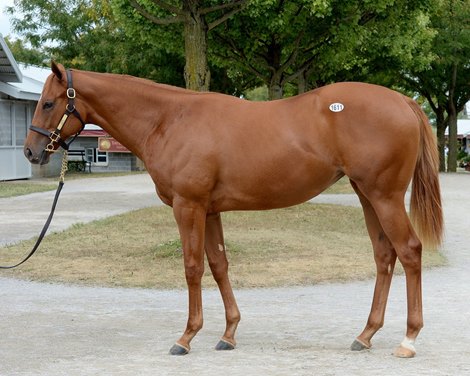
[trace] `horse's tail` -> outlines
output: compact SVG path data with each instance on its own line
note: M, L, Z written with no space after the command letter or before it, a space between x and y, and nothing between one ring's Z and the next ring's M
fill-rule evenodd
M417 233L425 248L437 249L442 242L444 229L439 180L439 158L436 139L429 125L428 119L418 104L413 100L409 99L408 103L418 117L420 124L420 141L418 157L413 177L410 208L410 218Z

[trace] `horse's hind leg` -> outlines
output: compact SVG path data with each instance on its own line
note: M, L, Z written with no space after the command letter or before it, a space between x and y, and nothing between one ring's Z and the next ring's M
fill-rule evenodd
M416 353L414 346L414 342L423 326L422 303L421 276L421 260L422 248L421 243L412 227L404 205L404 192L390 192L385 195L374 189L367 197L373 207L385 234L391 242L400 262L403 266L406 277L407 301L407 329L405 337L399 347L395 350L394 355L400 357L413 357ZM364 192L360 186L358 187Z
M404 269L406 278L407 302L407 328L406 335L399 347L395 350L394 355L400 357L413 357L416 353L414 343L423 325L422 302L421 271L421 266L422 246L411 224L405 209L403 196L399 195L392 198L384 199L380 199L373 202L374 207L386 234L395 248L398 258Z
M374 335L383 325L386 306L392 278L397 255L387 236L386 236L374 210L369 201L357 187L355 183L351 181L352 185L359 197L363 208L367 228L373 246L375 263L376 262L377 274L373 300L369 317L366 325L363 331L351 345L351 350L358 351L371 348L371 339Z
M240 320L240 315L229 279L228 274L228 262L226 256L222 226L220 214L209 214L206 219L205 242L205 250L213 276L219 287L225 308L226 318L226 329L222 338L216 346L216 350L229 350L234 349L236 343L234 338L237 327Z

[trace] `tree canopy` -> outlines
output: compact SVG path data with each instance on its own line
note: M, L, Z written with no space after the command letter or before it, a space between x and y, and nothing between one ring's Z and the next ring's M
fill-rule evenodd
M15 5L6 10L12 15L12 23L16 31L24 37L23 45L30 43L34 50L40 49L42 54L59 61L65 65L82 69L102 72L123 73L149 78L157 81L179 85L184 85L182 73L184 61L181 55L169 51L154 44L143 38L130 38L116 18L108 0L80 0L76 1L66 0L61 1L49 0L15 0Z
M249 75L268 86L271 99L282 98L286 84L295 83L298 88L298 92L330 82L362 78L368 79L372 67L376 70L403 60L416 60L416 51L432 37L427 27L428 19L425 14L427 2L414 2L411 6L408 1L384 0L373 2L353 1L345 2L337 0L326 1L312 0L252 0L243 11L228 20L222 27L215 31L214 53L219 63L228 69L242 71L244 76ZM423 57L418 59L422 63Z

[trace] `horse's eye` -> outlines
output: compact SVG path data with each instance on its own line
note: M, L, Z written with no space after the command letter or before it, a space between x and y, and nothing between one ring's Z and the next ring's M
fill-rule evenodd
M43 109L45 110L50 109L53 107L54 103L49 101L46 101L43 105Z

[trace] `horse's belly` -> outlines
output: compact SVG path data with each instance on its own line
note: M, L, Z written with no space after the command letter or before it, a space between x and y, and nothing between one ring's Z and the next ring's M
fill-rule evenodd
M235 175L220 182L215 189L212 195L211 205L211 211L218 212L234 210L261 210L279 208L291 206L304 202L319 194L339 179L343 174L333 166L322 163L299 163L284 168L278 165L263 169L253 165L246 175Z

